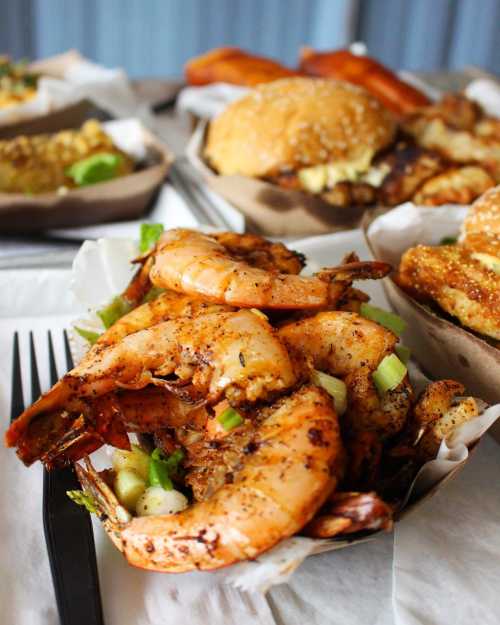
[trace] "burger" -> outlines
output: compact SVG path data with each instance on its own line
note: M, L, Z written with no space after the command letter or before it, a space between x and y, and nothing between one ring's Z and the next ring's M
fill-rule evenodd
M377 157L393 143L396 131L396 124L390 112L377 100L361 88L345 82L293 76L257 86L247 95L231 104L209 124L204 155L211 167L221 175L240 175L262 179L284 187L319 195L325 200L335 205L370 204L376 200L376 191L390 170L385 162L377 163Z

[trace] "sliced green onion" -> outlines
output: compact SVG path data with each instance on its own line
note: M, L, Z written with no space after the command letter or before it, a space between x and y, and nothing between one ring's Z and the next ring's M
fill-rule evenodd
M166 289L160 287L154 286L148 291L148 292L145 296L142 302L142 303L146 303L152 301L162 294Z
M173 475L179 474L180 470L179 465L184 456L182 450L178 449L167 457L160 449L156 448L151 455L149 466L148 481L150 486L155 486L160 485L165 490L172 490L174 487L171 479Z
M100 336L100 333L91 331L81 328L74 326L75 331L84 339L90 343L92 345L96 343Z
M380 394L384 394L388 391L395 389L403 380L407 373L407 368L395 354L392 354L385 357L381 362L376 370L372 375L375 385Z
M360 312L363 317L376 322L390 330L399 337L403 333L406 327L406 323L402 318L395 314L365 303L361 303Z
M66 495L74 502L79 505L84 506L88 512L93 513L98 513L98 507L96 502L92 495L82 490L70 490L66 491Z
M164 229L163 224L157 223L142 223L140 227L140 237L139 248L141 253L144 253L148 251L153 248L156 243L161 235Z
M243 419L239 412L230 407L225 409L222 413L218 415L217 419L224 429L224 430L229 431L237 427L243 423Z
M337 378L320 371L314 370L312 376L313 383L327 391L334 399L335 408L339 416L343 414L347 407L347 388L344 382Z
M408 362L411 356L411 349L406 346L402 344L400 344L395 346L395 351L400 360L406 365Z
M123 162L123 158L120 154L102 152L95 154L82 160L76 162L65 170L66 176L71 177L77 186L85 186L107 181L116 177L119 165Z
M457 237L448 236L444 236L440 241L439 245L453 245L457 243Z
M122 296L116 296L108 305L99 311L97 311L97 314L101 319L106 329L110 327L118 320L130 311L132 307Z

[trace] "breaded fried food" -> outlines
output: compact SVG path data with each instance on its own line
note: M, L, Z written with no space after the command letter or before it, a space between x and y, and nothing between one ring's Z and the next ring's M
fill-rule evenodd
M446 94L440 101L420 108L407 117L407 123L412 123L412 121L423 120L430 121L434 119L441 119L447 126L456 130L462 130L473 131L476 125L483 116L482 110L478 104L461 94Z
M470 203L483 193L495 185L493 178L482 168L478 166L465 166L458 168L451 168L444 172L425 181L418 191L413 197L413 201L419 205L437 206L449 203L466 204Z
M282 78L299 75L296 71L290 69L271 59L250 54L236 47L224 47L214 49L189 61L184 68L185 76L188 84L198 86L218 82L222 82L251 87L259 84L273 81Z
M402 141L387 155L383 159L381 163L386 165L389 171L383 182L379 192L382 205L394 206L412 198L414 194L424 182L442 172L444 167L443 159L436 153Z
M88 120L79 130L65 130L57 133L29 136L19 136L13 139L0 141L0 192L13 193L36 194L55 191L61 187L72 188L76 186L74 180L66 174L67 168L79 161L100 153L120 155L116 176L123 176L133 171L134 165L133 160L114 145L111 137L106 134L97 120Z
M435 303L446 312L459 320L463 326L488 337L500 340L500 276L475 257L474 253L459 245L433 247L421 245L408 250L402 257L396 279L398 285L416 299L424 303Z
M475 233L483 233L495 235L500 238L500 185L489 190L475 202L469 209L462 226L462 235L466 238Z
M404 131L414 137L419 146L429 149L436 150L451 162L467 164L476 163L481 164L492 176L496 182L500 182L500 144L498 123L487 118L479 106L460 95L449 95L440 102L431 106L422 108L408 116L402 125Z

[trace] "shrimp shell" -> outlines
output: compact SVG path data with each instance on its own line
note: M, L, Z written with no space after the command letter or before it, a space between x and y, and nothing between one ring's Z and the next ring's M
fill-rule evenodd
M293 364L287 351L267 321L247 310L213 313L191 318L173 319L129 335L113 345L99 347L15 420L4 437L8 446L14 446L24 434L32 419L40 414L65 409L78 412L82 398L96 398L120 388L140 389L152 383L182 393L184 389L166 380L166 376L177 375L180 382L190 383L192 391L202 396L210 403L216 402L224 393L234 403L263 399L292 387L297 380Z
M167 572L183 572L196 569L211 570L256 557L283 539L296 533L312 518L336 486L336 465L342 449L337 419L330 397L319 388L308 386L297 391L292 395L279 401L259 427L255 441L255 451L245 456L241 470L234 475L234 481L223 486L208 500L196 503L178 514L135 518L126 517L112 494L88 463L86 470L77 464L77 472L83 488L96 498L109 536L131 564L144 569Z
M209 301L244 307L293 309L322 307L328 302L329 283L318 278L290 274L278 273L252 266L248 263L231 257L224 246L208 235L184 229L175 229L165 232L161 237L154 255L154 264L150 273L151 282L157 286L171 289L175 291L201 297Z

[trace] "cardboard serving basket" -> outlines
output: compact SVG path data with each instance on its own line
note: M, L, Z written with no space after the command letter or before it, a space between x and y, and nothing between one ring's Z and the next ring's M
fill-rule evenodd
M385 293L392 307L407 323L408 328L403 337L411 352L426 374L435 379L451 377L463 383L469 392L492 404L500 402L500 350L461 326L437 314L412 298L399 287L390 276L382 281ZM443 236L457 236L463 217L463 207L448 207L445 218L439 215L439 210L412 206L407 209L417 215L414 225L409 224L399 230L390 227L390 245L381 243L381 232L389 232L390 219L397 219L396 209L403 216L403 206L364 222L363 229L367 243L375 258L388 262L397 269L402 255L408 248L418 244L437 245ZM406 244L413 237L411 245ZM427 224L424 231L422 224ZM419 212L422 216L418 222Z
M34 112L29 115L25 113L16 115L16 108L14 106L5 120L0 114L0 139L8 139L22 134L29 135L47 132L55 132L68 128L73 128L82 124L95 111L95 107L87 98L62 106L50 104L50 109L43 112ZM29 65L29 69L41 75L53 78L62 79L66 70L73 64L81 61L83 57L75 50L71 50L62 54L34 62Z
M55 192L33 195L6 193L0 193L0 233L21 233L34 232L52 228L81 226L120 220L136 219L142 216L152 200L155 193L164 180L173 157L168 149L143 127L142 132L146 156L142 162L138 163L137 170L132 173L110 181L70 190L62 194Z
M280 237L317 235L355 228L359 226L368 207L336 207L324 201L318 196L298 191L289 190L258 179L237 175L225 176L216 174L205 161L203 155L207 125L206 121L200 120L197 125L186 149L187 158L211 188L227 200L243 214L250 228L266 236Z

